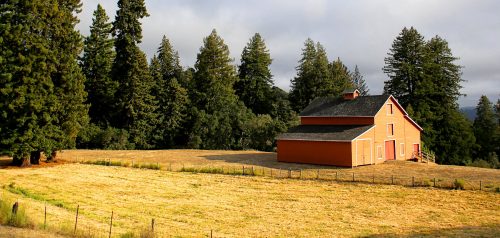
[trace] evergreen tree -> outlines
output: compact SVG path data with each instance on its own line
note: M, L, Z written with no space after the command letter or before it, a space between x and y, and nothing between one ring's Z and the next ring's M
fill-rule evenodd
M51 34L50 47L56 54L57 59L56 64L56 71L50 75L54 84L54 93L57 99L58 109L56 113L57 117L57 127L63 132L52 131L51 136L54 138L60 138L61 143L57 143L53 148L46 148L44 151L48 153L65 148L74 148L76 145L76 138L80 130L87 125L89 120L88 113L89 107L85 103L87 95L84 86L85 78L78 64L78 58L83 47L82 42L82 38L79 31L75 29L79 22L77 15L81 10L81 4L80 0L58 0L57 5L58 15L59 21L53 21L51 25L48 25L52 30Z
M384 94L391 94L398 99L399 103L404 107L407 107L414 95L416 89L418 85L422 80L425 55L424 49L425 43L423 36L412 27L408 30L406 26L393 42L392 47L385 60L385 65L383 68L383 72L387 74L390 79L384 82Z
M154 83L149 71L145 54L136 46L142 41L142 32L140 19L148 16L148 14L143 0L119 0L115 21L113 23L113 33L116 37L115 42L115 49L116 55L112 69L112 78L119 84L118 89L115 95L117 102L115 108L117 116L114 120L115 126L129 130L131 141L139 148L152 148L152 132L154 127L157 123L157 102L151 93L154 87Z
M214 29L211 34L204 39L204 44L198 53L193 81L193 87L191 96L194 107L191 111L192 128L190 136L189 146L195 148L220 149L227 149L234 148L239 142L242 132L242 124L251 114L241 103L240 105L234 92L233 86L237 79L235 67L231 64L232 60L229 54L229 49Z
M348 69L338 57L337 60L332 62L329 66L331 75L331 83L330 90L328 94L328 96L333 96L337 97L340 96L343 91L347 89L353 88L354 86L352 82L351 74Z
M433 146L431 149L435 152L438 164L448 164L465 165L472 162L472 154L475 148L475 139L471 123L462 113L455 109L454 109L443 112L442 119L439 123L439 128L434 128L440 132L438 132L433 142Z
M487 160L490 153L494 153L496 148L495 141L495 135L498 125L496 120L495 115L494 109L492 104L487 97L483 95L480 99L478 104L476 108L476 117L473 125L474 130L474 134L476 138L477 143L479 146L478 150L476 154L476 159L483 159Z
M272 99L272 90L273 84L271 72L269 68L272 62L269 52L260 34L256 33L250 40L244 48L241 57L241 64L239 67L239 80L235 84L235 89L236 93L246 106L256 114L269 114L272 109L271 101Z
M74 146L76 135L81 128L87 121L87 107L84 103L86 94L83 85L84 78L76 60L81 48L81 38L78 32L74 28L78 20L75 15L79 11L81 4L78 0L66 1L35 1L13 1L0 4L1 11L0 18L0 45L1 49L0 58L0 91L1 95L0 100L1 117L0 124L0 148L14 157L14 162L18 164L27 165L38 162L42 150L53 157L56 150Z
M0 66L0 121L0 146L2 153L6 153L14 157L14 163L21 165L30 165L30 152L40 150L44 143L43 139L47 128L52 127L54 107L48 108L47 97L53 98L53 84L50 77L51 72L55 70L54 64L49 61L55 58L49 47L49 43L45 36L49 30L45 25L46 21L44 13L45 9L41 1L29 1L25 0L4 2L0 4Z
M394 41L388 57L385 60L386 66L382 69L391 78L385 82L384 92L393 94L405 108L411 108L414 120L425 130L422 139L427 147L436 152L438 163L465 164L471 162L472 158L471 154L475 147L475 140L470 123L460 114L457 102L461 85L461 67L454 62L459 58L454 57L446 41L438 36L425 43L423 38L414 28L408 29L404 28L400 35Z
M147 67L140 69L138 66L139 63L144 65L143 59L139 59L143 54L137 46L142 41L142 29L139 20L145 17L149 16L145 7L144 0L119 0L115 20L113 23L113 35L116 37L115 42L115 48L116 56L113 63L112 70L112 79L118 83L118 89L115 95L115 110L116 116L113 121L114 126L121 128L129 128L133 120L131 112L137 110L130 107L131 95L139 93L132 87L135 85L140 85L143 77L148 77L150 73L135 75L143 72ZM149 93L146 86L145 91L140 93ZM132 80L139 80L137 83Z
M320 43L315 44L311 39L307 39L302 50L302 57L299 61L299 66L296 67L297 75L291 82L291 91L289 96L292 107L296 112L303 110L312 100L319 96L326 96L330 90L331 86L330 74L328 67L328 59L326 55L326 51Z
M172 47L168 39L164 36L161 44L158 50L159 58L154 57L151 63L151 69L155 85L153 92L158 101L158 106L157 113L159 117L157 126L154 133L156 141L156 145L161 148L172 147L175 145L175 139L179 134L185 120L186 116L188 101L188 97L187 90L180 85L177 79L182 77L182 68L179 63L178 53Z
M352 84L353 83L355 88L359 90L361 96L365 96L369 95L369 90L364 79L359 70L357 65L356 64L355 69L351 76L352 80Z
M115 54L113 48L114 43L110 36L112 32L112 24L108 22L109 19L105 11L99 3L93 14L93 22L90 28L90 35L84 39L84 53L81 62L82 70L86 77L85 88L88 94L88 98L87 102L90 104L89 115L92 122L101 126L105 126L109 124L111 120L111 115L113 111L114 97L117 87L117 83L111 79L111 70Z

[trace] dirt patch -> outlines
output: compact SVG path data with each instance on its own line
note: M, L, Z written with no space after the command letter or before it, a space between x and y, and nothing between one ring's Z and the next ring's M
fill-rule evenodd
M32 165L28 167L24 167L14 166L12 164L12 157L2 156L0 158L0 169L15 169L34 168L40 168L51 167L60 165L68 163L67 161L60 159L53 161L41 160L39 164L38 165L32 164Z

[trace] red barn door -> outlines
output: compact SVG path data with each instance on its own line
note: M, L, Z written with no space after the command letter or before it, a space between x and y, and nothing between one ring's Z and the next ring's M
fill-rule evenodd
M390 140L385 142L385 152L386 160L395 160L395 142L394 140Z

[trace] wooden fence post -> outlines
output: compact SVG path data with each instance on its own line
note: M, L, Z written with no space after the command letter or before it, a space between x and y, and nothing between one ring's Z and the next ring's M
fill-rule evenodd
M114 213L112 210L111 218L110 219L110 223L109 236L107 237L111 238L112 231L113 217Z
M75 220L74 233L73 231L74 235L76 232L78 220L79 209L79 205L77 205L76 216Z
M412 176L412 187L415 187L415 178L416 177Z
M273 175L273 169L271 167L270 172L270 176L272 179Z
M352 182L355 182L355 175L356 174L352 173Z
M152 218L151 225L152 234L154 235L154 232L155 220L156 219Z
M433 181L433 186L436 187L436 178L434 178Z
M299 172L299 179L302 179L302 169L300 169Z
M480 179L479 183L480 181L480 192L482 189L482 181Z
M394 175L391 175L391 185L394 185Z
M45 202L44 217L44 228L47 228L47 206Z
M291 168L289 168L288 174L288 178L291 178Z
M317 178L319 181L320 177L320 171L318 168L317 173Z
M245 175L245 168L246 167L242 166L242 175Z
M252 173L252 176L255 176L254 167L253 165L252 167L252 171L251 169Z
M335 175L335 180L338 181L338 172L336 170Z

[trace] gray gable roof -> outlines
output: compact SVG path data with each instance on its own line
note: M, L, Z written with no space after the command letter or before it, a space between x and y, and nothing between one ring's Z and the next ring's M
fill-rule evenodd
M372 125L311 125L301 125L291 128L285 133L278 136L277 140L296 140L319 141L351 141L368 130L374 126Z
M327 97L317 98L310 103L300 114L300 116L315 116L324 117L333 116L331 117L340 116L374 116L381 108L391 95L377 95L375 96L359 96L352 100L345 100L341 97L339 98L331 97Z

